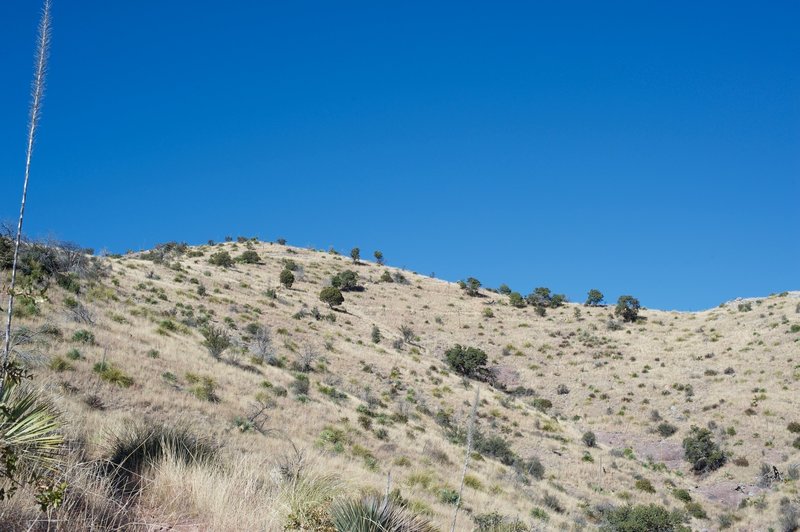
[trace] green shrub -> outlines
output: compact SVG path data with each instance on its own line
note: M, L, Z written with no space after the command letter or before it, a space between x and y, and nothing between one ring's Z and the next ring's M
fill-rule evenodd
M310 388L309 377L301 373L295 374L295 380L291 383L291 387L295 394L299 396L308 394Z
M351 270L346 270L339 273L331 278L331 285L343 291L353 291L359 289L358 280L358 274Z
M237 257L235 261L246 264L256 264L260 263L261 259L257 252L253 250L247 250Z
M384 256L382 252L380 251L375 251L374 253L374 257L378 265L383 265L384 263Z
M511 450L510 445L501 435L494 435L486 436L479 432L474 436L474 449L481 454L497 459L505 465L512 465L517 459L515 453Z
M689 435L683 440L683 446L686 460L691 463L695 473L702 473L715 470L723 466L726 462L726 456L717 444L713 441L711 432L707 429L703 429L693 426L690 431Z
M60 274L56 275L57 284L63 289L76 295L80 294L80 284L77 274L72 273L66 275Z
M692 498L688 491L684 489L675 489L672 493L676 498L682 501L687 503L692 501Z
M587 306L598 306L603 302L604 296L599 290L595 289L590 289L587 295L587 298L584 305Z
M289 269L285 269L281 271L279 277L279 281L284 288L290 289L295 281L295 277Z
M525 307L525 302L523 298L519 292L513 292L509 294L509 304L513 307L517 308L521 308Z
M677 427L666 422L662 422L664 423L659 424L657 428L657 432L663 437L669 437L673 435L678 431Z
M459 494L456 490L448 488L440 488L438 496L441 503L447 504L454 505L458 503L459 499Z
M467 295L474 297L479 295L479 288L481 287L481 283L477 278L470 277L465 281L460 281L459 286L465 291Z
M227 251L220 251L211 255L209 259L209 263L213 265L227 268L232 266L234 263L233 259Z
M229 334L222 327L209 326L202 331L204 339L202 344L213 358L218 359L221 357L222 353L232 345L232 342Z
M528 532L530 529L524 522L517 518L504 516L496 511L488 513L474 515L472 520L476 523L475 532Z
M619 316L626 322L634 322L637 320L640 307L639 300L630 295L621 295L618 299L615 311L615 315Z
M75 369L74 368L73 365L63 358L59 356L54 356L51 360L49 364L50 369L56 372L61 372Z
M706 512L700 504L696 502L688 502L685 507L687 512L693 517L697 519L707 519L708 517Z
M73 348L68 351L66 355L67 358L74 361L82 359L83 357L79 350Z
M485 352L477 348L464 346L457 344L445 352L446 361L453 370L462 375L469 377L482 377L486 375L487 371L486 365L488 358Z
M596 436L592 431L588 431L583 434L582 439L583 443L588 447L595 447L596 443Z
M607 532L690 532L689 528L683 525L683 517L679 511L671 512L661 506L654 504L647 505L625 506L605 511L603 515L603 524L600 529Z
M389 270L384 270L383 274L381 275L380 280L382 282L391 283L395 282Z
M333 286L329 286L322 289L319 295L319 299L323 302L329 305L329 308L333 308L340 305L344 302L344 298L340 290Z
M548 508L558 513L564 513L565 509L563 505L559 499L555 495L545 492L542 499L542 504Z
M655 487L654 487L649 479L641 478L635 481L635 488L640 491L648 493L655 493L656 491Z
M551 306L552 298L553 296L550 289L546 287L536 287L531 293L526 296L526 300L529 305L539 308L546 308Z
M360 260L360 248L356 247L355 247L351 249L350 256L354 264L358 264Z
M72 337L72 341L91 345L95 344L95 337L93 333L87 330L82 329L75 332Z
M133 379L125 374L118 368L104 361L94 364L93 371L98 374L100 378L112 384L125 388L129 387L134 383Z
M794 422L789 422L787 426L787 430L791 433L800 433L800 422L792 421Z
M371 333L371 338L372 342L376 344L380 343L380 342L382 338L380 331L380 329L375 325L373 325Z
M213 377L196 375L188 372L185 376L190 385L188 392L202 401L215 402L219 401L216 391L217 385Z

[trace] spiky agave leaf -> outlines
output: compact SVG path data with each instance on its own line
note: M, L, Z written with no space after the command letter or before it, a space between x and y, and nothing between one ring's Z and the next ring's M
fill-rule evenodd
M414 514L389 500L382 500L372 497L368 497L360 500L349 499L341 501L332 508L332 520L337 532L432 532L436 530L428 521Z
M15 382L8 379L0 392L0 450L4 463L3 475L12 482L16 480L15 473L21 466L32 472L42 468L51 469L55 463L60 451L63 438L58 432L60 425L57 416L36 390L23 388Z

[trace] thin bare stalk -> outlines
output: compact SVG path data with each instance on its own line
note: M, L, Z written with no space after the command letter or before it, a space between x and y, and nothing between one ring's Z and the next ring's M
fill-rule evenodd
M11 348L11 331L17 268L29 179L33 147L41 112L44 93L47 62L51 29L50 15L51 7L50 0L45 0L38 30L34 76L32 87L32 97L30 108L23 190L20 211L17 228L9 289L2 370L2 379L0 379L0 391L2 391L6 379Z
M459 492L451 527L451 532L455 532L457 517L461 505L464 485L473 443L474 429L475 422L479 401L479 388L476 388L475 398L469 421L467 436L467 447L461 479Z

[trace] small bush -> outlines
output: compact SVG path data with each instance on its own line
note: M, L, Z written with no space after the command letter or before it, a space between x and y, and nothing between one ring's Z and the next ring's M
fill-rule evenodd
M247 250L237 257L235 261L246 264L256 264L260 263L261 259L257 252L253 250Z
M328 304L329 308L333 308L340 305L344 302L344 298L340 290L333 286L329 286L322 289L319 295L319 299L324 303Z
M626 322L635 322L638 318L638 314L640 307L639 300L629 295L624 295L619 297L615 310L615 315L619 316Z
M673 435L678 431L677 427L668 423L664 422L664 423L659 424L657 428L657 432L664 438L669 437Z
M211 356L216 359L219 359L224 351L228 349L232 344L230 336L223 328L212 326L205 328L202 332L204 339L203 345L208 351Z
M537 409L544 412L552 407L552 403L549 399L543 398L535 398L532 402L532 406Z
M582 439L583 443L588 447L595 447L596 443L596 438L595 434L591 431L588 431L583 434Z
M726 462L726 456L717 444L713 441L711 432L707 429L703 429L693 426L690 431L689 435L683 440L683 446L685 454L685 458L691 463L694 471L698 474L715 470L723 466Z
M279 281L286 289L290 289L295 281L295 276L289 269L285 269L281 271L279 277Z
M640 491L648 493L655 493L656 491L655 487L654 487L649 479L641 478L635 481L635 488Z
M684 489L676 489L671 493L678 499L686 503L691 502L692 498L688 491Z
M54 356L51 360L49 364L50 369L56 372L61 372L75 369L74 368L73 365L63 358L59 356Z
M558 513L564 513L565 509L560 500L556 496L549 493L545 493L542 499L542 504L548 508Z
M517 518L504 516L496 511L489 513L474 515L472 520L476 523L475 532L528 532L530 529L524 522Z
M470 277L465 281L459 281L459 286L464 290L467 295L474 297L479 295L479 288L481 287L481 283L477 278Z
M212 254L209 259L209 263L213 265L227 268L233 266L234 262L231 256L227 251L219 251L219 252Z
M98 374L100 378L112 384L125 388L129 387L134 383L133 379L125 374L118 368L104 361L94 364L93 371Z
M793 422L788 423L787 428L787 430L791 433L800 433L800 422L793 421Z
M454 505L458 503L459 499L459 494L456 490L448 488L443 488L439 490L439 499L441 503L447 504Z
M360 289L357 273L351 270L346 270L339 273L331 278L331 285L334 287L339 289L344 292L347 291L354 291Z
M587 306L596 306L601 304L605 296L597 289L592 289L588 292L586 301L584 305Z
M647 505L625 506L605 511L603 517L604 522L600 529L606 532L650 532L654 531L669 532L689 532L689 528L683 525L683 517L679 511L670 512L664 507L654 504Z
M508 295L509 299L509 304L513 307L517 308L521 308L525 307L526 303L522 296L519 292L513 292Z
M295 394L299 396L308 394L310 387L309 379L305 374L300 373L295 375L295 379L290 385Z
M213 378L208 376L201 376L190 373L186 373L186 379L190 384L189 393L196 397L199 400L211 402L218 402L219 399L216 393L217 384Z
M95 344L95 337L93 333L84 329L82 329L75 332L72 337L72 341L86 344L91 345Z
M485 376L487 370L486 366L488 358L485 352L477 348L464 346L457 344L445 352L446 361L453 370L462 375L469 377Z

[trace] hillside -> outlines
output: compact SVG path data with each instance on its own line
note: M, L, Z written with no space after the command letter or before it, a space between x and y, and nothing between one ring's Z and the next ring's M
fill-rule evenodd
M333 253L245 240L193 247L169 245L147 252L95 259L102 273L50 284L45 297L21 308L14 325L25 332L16 347L62 418L69 449L60 472L69 484L62 507L48 514L52 529L114 526L126 529L225 530L330 530L326 512L342 498L390 491L400 505L449 531L461 479L472 402L479 391L474 450L468 469L456 530L590 530L607 523L609 508L653 503L682 513L683 524L694 530L791 530L791 519L799 520L800 430L800 293L794 292L729 303L697 313L642 309L634 323L616 318L613 306L560 305L540 315L534 306L513 307L508 296L481 288L474 297L457 284ZM186 429L219 448L213 461L182 461L171 454L134 472L142 476L135 491L121 490L95 465L112 457L114 440L157 424ZM464 378L447 365L445 352L457 344L485 351L491 376ZM682 443L694 427L710 430L704 436L724 451L722 466L686 461ZM42 517L31 499L19 496L0 504L0 520L15 529ZM345 269L357 272L356 289L343 291L344 303L332 309L319 299L321 289ZM248 251L253 263L213 264L209 260L225 250L235 259ZM290 289L278 281L288 263L295 280ZM217 331L210 343L202 331ZM224 349L213 357L209 345Z

